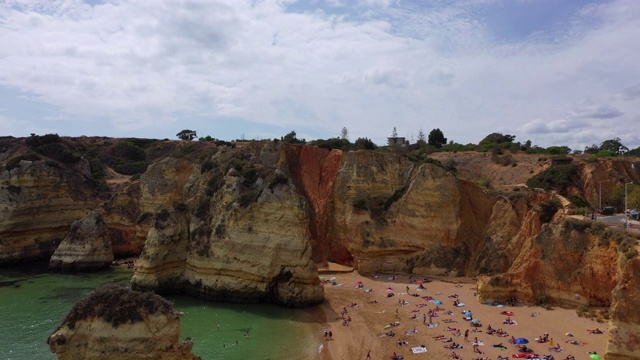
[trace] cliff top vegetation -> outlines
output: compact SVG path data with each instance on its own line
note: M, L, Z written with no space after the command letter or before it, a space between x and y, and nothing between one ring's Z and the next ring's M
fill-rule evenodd
M172 303L158 295L151 292L142 292L134 291L128 288L112 284L108 284L97 289L86 298L77 302L63 320L60 327L67 325L70 329L74 329L77 322L95 317L100 318L110 323L115 327L123 324L143 321L146 316L158 313L173 316L174 312Z

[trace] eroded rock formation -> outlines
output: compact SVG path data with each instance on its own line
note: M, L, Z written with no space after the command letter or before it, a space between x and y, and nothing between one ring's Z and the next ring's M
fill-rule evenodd
M75 304L60 325L47 339L50 349L61 360L73 359L128 360L151 359L176 360L196 360L201 358L191 353L193 342L180 342L179 338L181 329L179 315L173 308L171 303L159 296L152 293L142 293L114 285L107 285L93 292L90 296Z
M233 301L267 301L293 306L302 306L322 301L322 289L318 284L316 264L332 261L353 266L362 273L391 271L421 274L484 276L479 285L482 300L513 296L533 302L553 300L572 304L606 306L613 304L624 310L626 298L616 296L629 264L619 259L634 259L616 235L603 236L600 229L590 229L590 222L563 222L571 203L553 192L523 187L526 176L519 176L518 185L501 185L502 191L492 191L478 185L469 171L458 177L447 167L439 166L428 159L381 152L331 150L266 141L231 144L196 143L164 141L148 148L147 153L163 153L167 155L141 170L140 180L115 178L109 181L107 191L95 193L95 187L80 186L96 179L95 160L78 159L66 167L46 159L16 162L2 173L0 188L0 264L49 256L77 219L96 207L104 220L115 256L138 254L144 245L132 283L136 288L166 291L184 291L203 298ZM640 182L639 165L629 160L601 160L575 162L567 195L579 195L593 205L600 201L599 186L606 201L624 181ZM619 339L627 339L635 320L625 322L624 314L617 317ZM634 356L634 348L620 345L627 340L614 340L611 350L617 356ZM531 175L553 165L530 158L523 168ZM565 207L560 209L542 207L555 197ZM474 157L476 166L489 158L477 153ZM135 150L130 143L119 150ZM492 172L506 167L493 164ZM455 154L455 161L462 161L463 154ZM520 165L507 167L517 172Z
M99 269L110 265L114 259L111 239L105 222L99 212L94 210L89 212L85 217L74 222L68 234L58 247L52 256L49 262L49 268L52 270L69 271L90 271Z
M281 145L267 143L256 147L248 147L242 152L235 152L228 148L221 148L209 159L204 171L199 167L178 166L171 162L162 162L152 166L142 179L143 203L148 202L145 197L153 197L154 203L161 211L155 214L145 247L137 263L137 270L131 283L137 289L182 290L201 298L230 301L266 301L289 306L305 306L323 301L323 289L319 284L310 241L308 203L297 191L289 177ZM188 179L181 188L185 192L177 195L175 184L180 179ZM175 205L180 198L187 201ZM237 166L228 166L236 161Z

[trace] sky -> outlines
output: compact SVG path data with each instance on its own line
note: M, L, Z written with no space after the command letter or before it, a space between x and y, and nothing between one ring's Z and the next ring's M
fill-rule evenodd
M325 139L339 136L346 126L351 141L364 136L382 146L394 130L414 143L421 129L426 134L438 127L448 140L463 144L476 143L493 132L515 135L517 140L544 147L564 145L576 150L617 137L630 149L640 147L640 0L627 0L264 0L0 0L0 136L56 133L62 136L96 136L174 139L183 128L224 140L279 138L293 130L299 139Z

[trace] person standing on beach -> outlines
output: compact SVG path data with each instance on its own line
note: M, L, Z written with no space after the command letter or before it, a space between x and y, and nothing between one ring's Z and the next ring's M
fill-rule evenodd
M369 359L371 359L371 351L369 350L367 354L366 360L367 359L371 360Z
M399 317L399 313L397 308L395 311L395 317L398 318Z
M332 333L333 332L329 331L329 339L332 340Z
M464 337L465 341L468 341L469 330L467 329L465 332Z
M427 315L423 314L423 324L426 324L426 316Z

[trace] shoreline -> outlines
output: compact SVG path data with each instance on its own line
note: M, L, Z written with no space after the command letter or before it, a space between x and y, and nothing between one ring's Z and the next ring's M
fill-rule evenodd
M577 359L589 357L589 352L605 353L608 340L608 323L578 316L576 309L551 308L529 305L520 305L500 307L480 304L475 293L476 282L469 278L429 277L430 282L423 283L425 290L418 291L416 280L424 280L424 277L411 276L414 281L410 281L410 275L397 275L392 281L391 274L380 275L376 278L363 276L354 271L347 273L335 273L331 274L341 286L325 284L325 302L319 306L326 319L322 326L332 331L333 339L324 341L320 358L324 360L343 359L367 359L367 353L371 350L371 359L391 359L394 353L408 359L448 359L454 351L463 359L509 357L518 353L517 345L509 343L510 338L525 338L530 342L526 345L539 355L553 354L557 359L573 354ZM451 344L436 339L437 336L444 336L461 345L461 349L446 349L445 345ZM480 327L472 327L470 321L464 321L464 310L472 311L472 318L480 321ZM501 329L508 335L500 336L486 332L490 324L493 330ZM428 326L430 320L424 318L430 309L435 311L437 315L431 319L433 328ZM413 354L412 347L426 346L427 352ZM552 346L561 346L564 350L559 353L548 350ZM604 334L592 334L587 330L600 329ZM547 332L549 341L537 342ZM407 340L408 345L397 345L400 340ZM504 324L507 318L513 320L515 324ZM464 306L454 306L455 300L462 302ZM394 331L395 337L385 336L390 331ZM363 288L357 288L358 281L363 283ZM390 327L397 320L400 326ZM436 305L433 301L441 301L442 305ZM502 343L502 348L491 346ZM476 339L481 345L473 346ZM434 297L431 301L422 297ZM466 340L464 333L469 330ZM446 315L451 310L454 315ZM399 302L408 302L404 306Z

